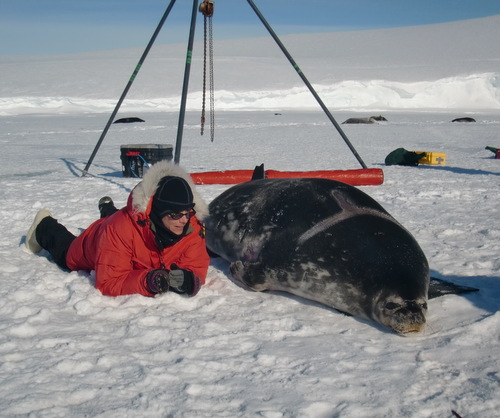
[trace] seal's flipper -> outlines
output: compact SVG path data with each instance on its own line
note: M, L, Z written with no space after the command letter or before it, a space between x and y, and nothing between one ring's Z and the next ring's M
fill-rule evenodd
M428 299L436 298L444 295L451 294L461 294L479 291L479 289L471 287L459 285L446 281L437 278L431 277L429 287L428 295Z
M263 163L260 165L255 167L251 180L263 179L265 178L265 174L264 165Z

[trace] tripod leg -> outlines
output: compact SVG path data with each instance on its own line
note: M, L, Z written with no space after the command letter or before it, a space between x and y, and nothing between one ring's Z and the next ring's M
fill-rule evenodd
M184 123L188 89L193 47L196 21L196 14L198 10L198 0L194 0L193 3L192 16L191 21L186 60L182 93L179 117L176 144L174 156L174 163L178 164L180 160L181 147Z
M367 167L343 131L319 96L313 87L305 76L280 40L269 24L256 6L252 0L246 0L250 5L280 48L303 81L319 104L325 113L337 130L349 148L363 168L367 168Z
M173 6L176 0L171 0L171 1L160 21L157 27L137 65L112 113L96 145L83 171L82 176L83 177L87 174L88 170L104 139L118 111L130 88L149 52Z

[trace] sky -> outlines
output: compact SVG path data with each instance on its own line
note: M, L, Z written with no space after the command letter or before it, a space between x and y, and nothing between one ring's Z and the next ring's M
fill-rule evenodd
M60 54L146 46L170 3L174 1L173 7L157 39L156 43L176 43L187 42L194 2L187 0L1 0L0 8L0 55L29 54ZM254 3L277 34L304 33L344 31L421 25L483 17L500 14L500 2L489 0L477 0L472 4L467 0L426 0L407 2L399 0L255 0ZM266 36L268 33L246 0L216 0L214 5L213 30L215 39L227 39L254 36ZM197 12L196 39L200 40L203 32L203 16ZM202 1L196 0L196 8Z

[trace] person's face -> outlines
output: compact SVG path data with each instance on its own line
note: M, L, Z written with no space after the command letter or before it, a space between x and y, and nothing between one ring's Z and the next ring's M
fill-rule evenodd
M189 221L190 217L194 215L193 211L182 211L180 212L171 213L166 215L162 218L163 225L171 232L176 235L182 235L185 226Z

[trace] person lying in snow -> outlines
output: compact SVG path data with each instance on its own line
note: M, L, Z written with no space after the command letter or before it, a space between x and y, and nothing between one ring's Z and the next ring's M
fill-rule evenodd
M126 207L117 210L109 197L100 200L101 219L94 222L77 238L55 219L47 209L39 210L26 236L26 247L35 254L46 249L61 268L72 270L95 270L96 286L104 295L114 296L138 293L148 297L168 291L195 296L204 282L210 261L205 245L205 231L201 219L208 214L207 205L189 183L189 176L178 166L163 161L154 165L147 171L142 180L130 193Z

